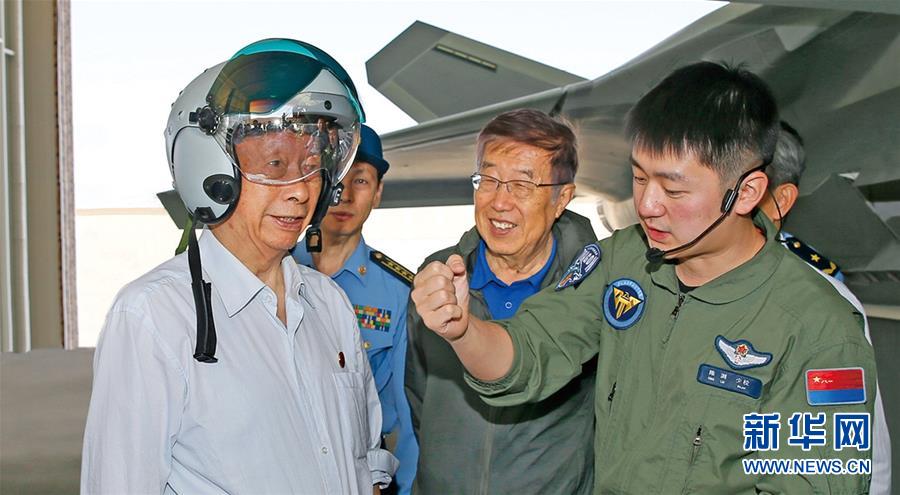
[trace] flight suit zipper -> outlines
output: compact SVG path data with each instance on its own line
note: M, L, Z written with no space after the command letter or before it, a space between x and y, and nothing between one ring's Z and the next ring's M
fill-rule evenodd
M692 442L692 451L690 459L690 464L693 465L700 448L702 444L702 425L697 430L696 435Z
M688 492L688 486L690 482L694 465L702 445L702 425L699 425L694 438L691 443L691 453L689 462L682 491L683 494Z
M684 303L686 298L684 293L679 293L676 305L670 314L671 320L668 330L662 342L664 345L667 344L671 336L677 321L679 314Z
M679 292L678 296L678 300L676 305L671 314L671 316L673 320L677 320L678 315L680 311L682 305L685 299L685 295Z
M616 392L617 381L612 386L611 390L607 397L608 405L608 411L611 415L612 409L612 405L614 396Z

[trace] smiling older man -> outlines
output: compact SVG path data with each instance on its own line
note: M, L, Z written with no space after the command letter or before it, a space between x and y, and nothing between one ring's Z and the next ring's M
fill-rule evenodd
M332 189L349 167L363 117L352 82L337 62L316 47L292 40L264 40L242 49L235 57L197 77L174 103L166 133L168 157L178 193L195 219L210 226L198 242L191 227L189 252L174 257L125 287L113 302L95 354L93 390L84 441L81 493L232 493L369 493L390 482L397 460L380 446L381 413L375 385L349 302L334 282L314 270L297 265L288 254L302 232L324 216ZM327 125L338 142L316 148L308 145L322 125Z
M590 492L593 480L593 371L587 371L545 401L508 408L487 406L463 381L463 368L450 345L427 328L411 303L406 386L421 451L414 491L421 493L458 493L473 494L506 493L577 494ZM473 177L476 227L465 233L457 245L435 253L425 261L444 260L453 253L463 257L471 283L469 311L481 317L499 319L513 315L524 300L560 278L568 264L595 235L588 220L565 209L573 196L577 159L575 135L566 124L537 110L519 110L501 114L486 125L477 138L477 170Z

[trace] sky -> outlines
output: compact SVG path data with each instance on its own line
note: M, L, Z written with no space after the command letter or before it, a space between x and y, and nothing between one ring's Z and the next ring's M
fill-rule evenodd
M595 78L615 69L724 3L707 1L532 2L512 1L444 2L411 1L393 2L294 1L288 2L210 1L71 1L75 198L76 209L160 207L154 193L171 189L163 135L169 109L181 89L204 69L228 59L243 46L262 38L281 37L300 39L324 49L343 65L358 87L369 125L381 134L417 124L367 83L364 63L416 20L422 21L586 78Z

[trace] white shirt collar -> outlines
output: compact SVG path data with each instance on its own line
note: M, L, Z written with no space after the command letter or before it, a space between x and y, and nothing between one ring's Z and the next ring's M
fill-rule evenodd
M239 312L267 286L253 273L208 230L204 230L198 242L201 254L201 260L206 281L211 283L220 296L230 318ZM303 285L300 271L291 257L287 254L281 262L282 269L285 276L285 285L288 299L292 300L300 296Z

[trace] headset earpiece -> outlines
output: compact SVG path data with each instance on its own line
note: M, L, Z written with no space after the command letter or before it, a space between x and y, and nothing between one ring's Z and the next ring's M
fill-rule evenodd
M203 183L203 188L209 198L219 204L228 205L232 204L236 199L238 188L234 177L223 174L215 174L206 178Z
M734 205L736 201L738 194L739 189L728 189L723 199L721 206L721 213L726 214L730 212Z

